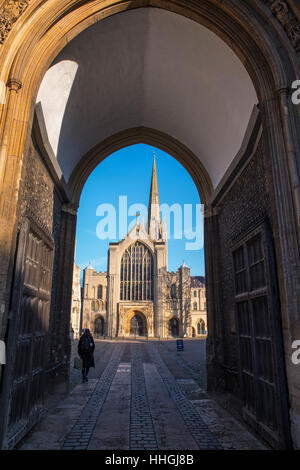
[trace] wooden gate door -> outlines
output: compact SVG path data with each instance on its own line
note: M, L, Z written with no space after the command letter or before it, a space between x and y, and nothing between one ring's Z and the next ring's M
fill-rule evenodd
M9 397L7 423L6 427L7 431L6 448L12 448L40 418L43 408L44 383L46 360L47 336L51 295L54 244L50 234L32 219L28 217L21 228L19 235L15 269L11 308L10 312L8 346L8 389Z
M266 439L276 447L286 448L290 446L288 415L288 406L283 349L281 334L280 308L278 296L275 264L272 241L267 223L262 223L244 237L234 249L233 258L235 281L235 295L237 330L238 335L240 362L240 382L242 398L244 405L244 416Z

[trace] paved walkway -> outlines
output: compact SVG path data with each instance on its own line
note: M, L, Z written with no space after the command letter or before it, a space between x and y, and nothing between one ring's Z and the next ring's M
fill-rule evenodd
M74 450L157 450L240 449L265 449L263 444L205 393L205 342L201 340L185 340L185 352L176 352L176 341L119 341L99 340L95 350L96 368L91 370L88 383L78 383L69 395L34 428L17 448L24 450L49 450L53 449Z

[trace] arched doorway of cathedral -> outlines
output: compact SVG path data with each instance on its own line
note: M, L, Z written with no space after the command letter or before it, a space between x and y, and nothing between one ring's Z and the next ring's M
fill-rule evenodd
M145 322L142 317L143 317L139 312L135 312L130 321L130 336L145 336L147 335L147 331L146 327Z
M169 335L173 337L178 337L179 335L179 323L177 318L174 317L169 320L168 328L169 330Z
M143 337L147 336L148 332L147 325L147 321L145 316L142 312L134 310L134 311L129 314L125 323L124 324L124 330L125 336Z
M70 351L68 339L77 208L84 183L98 163L117 149L139 142L149 143L173 155L189 172L205 205L205 220L208 327L208 387L233 394L241 401L244 416L276 446L288 448L292 434L294 446L300 446L300 390L297 366L291 363L290 338L296 338L299 331L299 211L300 203L297 153L299 148L299 113L290 98L291 85L299 73L299 43L294 24L298 22L299 10L295 2L264 2L171 1L151 0L147 9L144 1L70 2L70 9L59 0L48 2L26 2L27 13L6 29L0 67L5 96L1 103L1 221L1 337L8 343L8 358L1 389L0 441L8 447L21 437L41 410L47 383L67 380ZM23 378L20 374L29 356L40 359ZM17 406L17 398L26 395L24 410ZM27 336L27 320L35 322ZM24 426L16 438L15 430L24 421ZM279 10L272 6L282 3Z
M103 317L101 316L97 316L94 322L94 337L97 338L104 336L105 332L105 322Z

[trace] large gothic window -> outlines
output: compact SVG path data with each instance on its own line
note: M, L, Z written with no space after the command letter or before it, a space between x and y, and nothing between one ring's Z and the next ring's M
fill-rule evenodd
M153 300L153 258L148 248L142 243L136 242L127 249L123 255L121 261L120 286L120 300Z
M197 325L197 334L200 335L204 335L206 334L205 327L205 322L201 319L200 319Z

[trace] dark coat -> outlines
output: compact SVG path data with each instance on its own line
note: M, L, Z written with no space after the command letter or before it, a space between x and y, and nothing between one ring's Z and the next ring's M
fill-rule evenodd
M95 344L92 336L85 333L81 336L81 337L78 344L78 353L83 362L83 368L86 368L95 367L94 356L94 354ZM82 350L82 346L83 338L84 336L88 336L89 342L93 344L92 345L91 350L88 352Z

